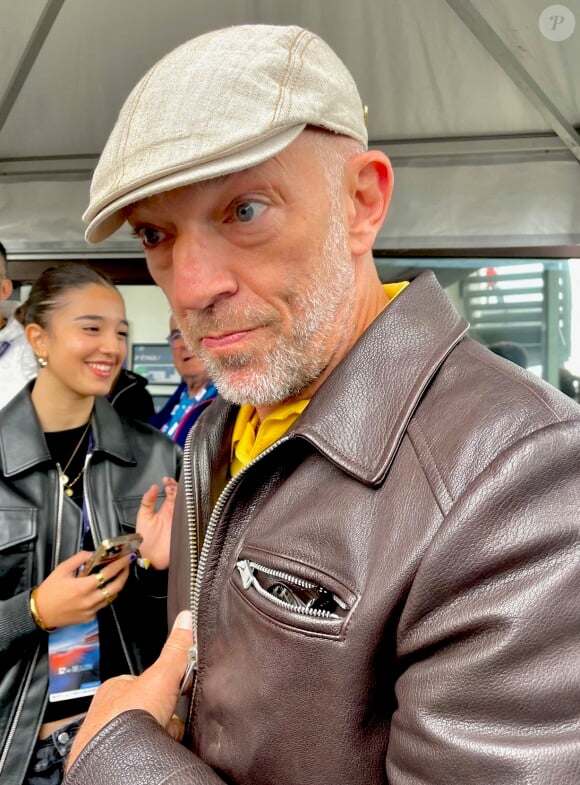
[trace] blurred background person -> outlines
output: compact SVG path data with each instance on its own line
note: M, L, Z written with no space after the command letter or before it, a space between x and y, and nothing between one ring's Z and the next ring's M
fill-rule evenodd
M161 410L148 421L183 447L189 430L209 404L217 397L218 391L209 376L203 363L188 347L173 315L170 320L170 332L168 338L175 367L183 380Z
M23 327L15 318L7 302L13 290L12 282L7 277L7 259L5 246L0 242L0 408L4 406L27 382L35 377L37 372L36 358L25 337Z
M528 368L528 356L525 348L516 342L506 341L499 341L488 346L487 348L495 354L509 360L523 368Z
M28 299L19 310L26 336L38 360L38 375L0 411L0 530L4 539L0 559L0 755L5 760L6 785L60 783L63 763L99 679L126 672L136 674L154 660L166 636L166 587L170 531L181 452L177 445L150 425L121 419L105 398L125 358L127 325L123 299L110 280L88 266L72 264L46 270L33 285ZM141 558L134 561L127 555L91 574L82 574L82 566L101 540L136 530L142 535Z
M580 401L580 377L575 375L565 367L559 367L559 389L569 397L577 401Z

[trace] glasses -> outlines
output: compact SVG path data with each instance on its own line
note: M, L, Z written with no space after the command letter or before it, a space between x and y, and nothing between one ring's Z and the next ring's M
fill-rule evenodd
M178 341L183 339L182 332L178 329L172 329L167 338L167 340L170 345L174 345Z

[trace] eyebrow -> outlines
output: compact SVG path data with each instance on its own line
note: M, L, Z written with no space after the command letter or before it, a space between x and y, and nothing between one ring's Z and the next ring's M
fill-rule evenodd
M129 204L122 209L122 214L126 221L130 221L133 213L141 208L147 209L153 204L163 201L163 197L168 192L164 191L136 201ZM177 188L192 188L199 192L204 187L218 186L230 180L237 172L233 172L200 181L183 185Z
M105 322L105 318L99 315L85 314L87 315L82 315L75 317L73 321L85 320L89 320L101 322ZM128 327L130 325L126 319L123 319L118 322Z

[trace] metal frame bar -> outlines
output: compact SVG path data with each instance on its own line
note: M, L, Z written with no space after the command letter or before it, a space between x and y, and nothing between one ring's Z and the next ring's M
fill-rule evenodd
M474 36L546 120L574 156L580 163L580 136L572 125L556 105L519 61L495 31L474 6L471 0L444 0L447 4L468 28Z
M27 78L63 5L66 0L48 0L29 39L4 93L0 99L0 132L9 116L11 110L18 97Z
M382 149L396 167L456 166L495 162L508 163L520 161L526 162L551 160L574 161L574 157L556 134L537 134L505 135L472 137L440 138L413 140L371 141L372 149ZM40 156L0 159L0 181L5 182L72 179L90 179L99 158L97 152L80 155Z

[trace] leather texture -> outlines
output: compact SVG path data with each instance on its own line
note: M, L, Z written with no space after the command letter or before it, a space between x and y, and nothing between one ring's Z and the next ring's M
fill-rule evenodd
M207 532L197 622L199 668L194 693L189 754L143 713L131 712L107 726L70 771L65 785L106 785L128 753L132 764L122 769L126 785L233 783L237 785L451 785L576 785L580 782L579 603L580 408L552 387L465 337L466 326L431 273L422 274L383 311L321 388L288 434L225 486L235 408L218 399L196 424L192 437L191 496L180 489L170 571L169 619L189 604L193 574L191 531ZM240 559L320 584L341 598L346 608L337 618L315 618L277 606L240 580Z
M62 494L58 473L49 454L27 387L18 394L0 413L0 780L3 785L21 785L44 713L47 699L48 675L47 635L36 627L29 609L29 594L32 587L41 583L58 563L78 552L83 518L79 507ZM179 476L182 452L173 442L147 425L122 420L105 399L97 399L92 420L93 454L84 476L84 489L97 541L134 530L137 512L142 495L154 482L160 483L164 475ZM113 624L123 638L129 660L124 668L138 673L156 658L166 634L166 571L144 571L135 567L114 605L99 613L115 614ZM108 668L104 651L101 666Z

